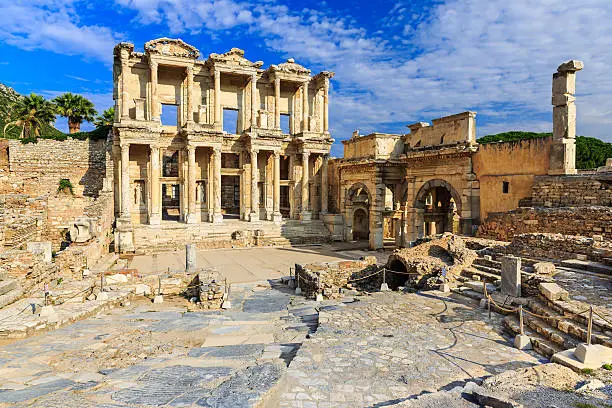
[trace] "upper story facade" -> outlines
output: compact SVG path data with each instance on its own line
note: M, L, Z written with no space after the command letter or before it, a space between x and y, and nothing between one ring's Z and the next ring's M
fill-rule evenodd
M153 139L156 134L183 134L190 138L213 136L247 136L251 138L285 139L290 138L330 142L328 105L329 83L334 74L325 71L313 76L310 70L296 63L293 59L264 69L261 61L252 62L244 57L244 51L234 48L223 54L211 54L204 60L197 49L179 39L160 38L146 43L143 52L135 52L133 43L120 43L115 47L113 68L115 109L116 113L115 128L146 129Z

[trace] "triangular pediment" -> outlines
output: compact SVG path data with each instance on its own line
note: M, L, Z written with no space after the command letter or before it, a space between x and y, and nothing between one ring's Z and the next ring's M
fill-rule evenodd
M232 66L260 68L264 63L261 61L252 62L244 57L244 50L237 48L232 48L231 50L225 53L221 54L210 54L209 59L216 63L220 63Z
M199 51L194 47L186 43L180 39L160 38L145 43L145 51L150 54L157 54L165 56L179 57L186 58L197 59L200 55Z
M272 65L271 68L274 71L283 72L293 74L305 75L309 75L311 71L303 66L295 62L293 58L289 58L285 63L283 63L276 65Z

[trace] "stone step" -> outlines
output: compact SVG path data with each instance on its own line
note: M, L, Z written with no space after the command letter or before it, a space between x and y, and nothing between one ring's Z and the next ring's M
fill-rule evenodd
M499 274L493 274L476 269L471 267L467 267L462 270L462 275L470 279L475 275L480 277L481 280L493 283L501 278Z
M11 279L12 280L4 280L0 281L0 295L3 295L17 288L18 284L19 283L15 280Z
M570 268L581 270L608 275L612 277L612 266L601 263L590 261L586 261L575 259L561 261L561 265Z
M530 327L534 331L551 342L556 344L564 350L576 347L580 342L580 341L565 333L549 325L546 319L535 317L527 313L524 313L524 324Z
M17 288L12 290L9 292L2 295L0 295L0 308L2 308L16 301L22 297L23 296L23 292L21 288L17 286Z
M530 337L534 350L540 354L548 358L558 352L563 351L563 349L557 345L544 338L525 325L524 328L524 334ZM520 325L518 317L515 315L509 315L504 318L504 326L509 333L514 336L520 333Z
M9 279L9 277L8 273L4 271L0 271L0 281L3 281Z
M557 329L573 337L580 342L586 342L587 338L587 329L586 325L572 319L563 318L565 319L547 319L548 324ZM542 301L535 299L530 299L528 305L529 310L537 314L545 316L558 318L564 316L549 307ZM591 339L594 344L602 344L612 348L612 338L600 331L593 330Z
M500 269L476 264L475 266L473 263L472 268L477 269L484 272L488 272L487 273L499 276L501 275L501 271Z
M574 315L588 309L590 305L586 303L575 300L570 300L566 301L560 300L551 301L541 296L540 300L544 301L550 308L563 315ZM612 324L596 315L593 316L593 326L594 330L603 332L612 337ZM588 322L588 312L574 317L573 320L579 322L585 326ZM607 312L607 319L612 321L612 316ZM601 312L604 312L600 309Z
M501 262L496 260L484 258L485 257L480 257L476 259L475 259L473 263L473 265L479 265L492 268L501 269Z

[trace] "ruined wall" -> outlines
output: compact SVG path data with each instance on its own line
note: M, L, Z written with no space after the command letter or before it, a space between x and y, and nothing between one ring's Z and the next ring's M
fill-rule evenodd
M612 239L612 207L594 207L530 208L519 208L513 211L501 213L490 213L486 221L480 225L477 236L507 241L520 234L541 232L550 233L560 233L566 235L577 235L589 237L596 235L600 235L609 240Z
M531 205L536 206L554 207L577 206L586 206L591 205L612 207L612 174L608 173L600 173L596 174L563 176L544 176L536 177L534 181Z
M596 239L580 236L576 236L557 234L550 234L537 233L533 234L523 234L515 236L511 244L507 247L507 251L516 255L528 257L561 260L570 259L574 259L581 255L585 256L588 260L600 262L607 258L612 257L612 242L600 239Z
M435 146L450 145L458 143L475 143L476 139L475 122L475 112L466 112L432 120L432 126L425 122L421 122L408 126L412 132L405 136L405 143L408 148L416 148L428 146Z
M486 219L488 213L508 211L518 208L520 200L531 196L535 176L548 174L549 158L552 137L506 142L479 145L477 153L473 157L473 168L480 185L480 207L481 219ZM507 190L504 190L504 182L506 182Z
M372 158L381 159L387 159L393 156L399 156L403 151L403 143L400 135L375 133L365 136L355 136L351 139L343 141L344 149L344 159Z

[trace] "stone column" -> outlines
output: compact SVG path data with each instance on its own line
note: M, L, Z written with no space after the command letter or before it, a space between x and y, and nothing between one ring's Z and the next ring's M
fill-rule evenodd
M222 223L223 217L221 211L221 148L214 148L214 172L213 179L214 177L213 188L213 213L211 219L212 223Z
M277 223L282 221L282 216L280 212L280 151L274 151L274 170L273 193L273 215L272 220Z
M572 60L560 65L553 77L552 92L553 118L553 141L550 152L549 174L553 175L566 174L576 174L575 162L576 146L575 148L576 126L575 87L575 73L583 68L583 63L580 61Z
M194 110L193 97L193 87L194 75L192 66L186 67L187 91L187 104L186 108L187 112L187 123L193 123L193 114Z
M127 219L131 218L131 195L130 188L129 165L129 157L130 143L122 143L121 146L121 217Z
M275 88L275 129L279 129L281 128L280 123L280 78L275 78L274 84Z
M219 70L215 70L214 73L214 119L215 129L219 129L222 128L221 117L221 105L220 101L221 93L220 79L221 74Z
M150 68L151 90L150 110L151 114L151 120L156 121L160 121L160 117L158 97L158 62L149 60L149 64Z
M259 205L258 184L259 174L257 161L258 153L258 149L251 149L250 153L251 161L251 209L250 218L250 222L259 221Z
M302 211L300 217L301 221L310 221L311 217L309 197L309 152L303 152L302 157Z
M501 294L505 296L520 297L521 295L521 258L512 256L506 256L502 258L501 267Z
M190 224L193 223L197 223L196 208L196 162L195 158L196 146L188 146L188 156L187 187L187 194L188 204L187 209L186 222Z
M161 222L161 208L160 163L160 150L158 146L150 145L151 175L150 184L151 182L151 213L149 219L149 225L159 225Z
M308 94L308 90L309 82L305 82L303 85L303 101L302 105L303 109L303 123L302 132L307 132L310 130L309 125L309 111Z
M256 99L257 91L256 85L257 83L257 75L253 73L251 80L251 129L252 129L257 126L257 108L256 104L257 98Z
M324 82L324 94L323 101L324 99L323 120L323 132L328 132L329 130L329 79L325 77Z
M120 54L121 58L121 117L124 119L129 119L129 110L128 106L129 102L128 81L129 67L129 54L130 54L128 50L122 49Z
M329 187L328 176L328 166L329 154L324 154L323 158L321 170L321 213L325 215L328 211L328 199L329 201L328 194Z

